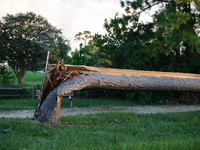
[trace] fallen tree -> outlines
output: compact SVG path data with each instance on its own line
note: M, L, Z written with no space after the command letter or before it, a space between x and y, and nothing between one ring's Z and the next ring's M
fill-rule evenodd
M53 125L56 125L60 123L60 116L62 96L68 93L72 90L80 90L86 88L102 88L106 89L127 90L145 90L168 91L187 91L200 92L200 75L195 74L177 73L162 72L148 71L141 71L120 69L102 68L97 67L79 66L66 65L62 62L60 66L59 61L57 65L49 65L50 70L48 74L49 74L41 99L35 112L33 119L42 122L46 122Z

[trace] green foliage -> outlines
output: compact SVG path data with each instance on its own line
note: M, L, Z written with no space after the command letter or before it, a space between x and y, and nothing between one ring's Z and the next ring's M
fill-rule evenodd
M1 138L0 143L0 149L73 149L84 149L88 150L93 149L127 149L136 150L155 149L186 150L190 149L195 150L200 147L199 139L200 129L200 122L198 118L200 117L200 111L195 112L179 113L155 114L149 114L119 113L102 113L98 114L82 115L62 117L62 126L58 127L52 127L46 124L42 124L25 119L5 118L0 118L0 134Z
M49 63L52 64L56 64L58 61L59 60L63 59L66 60L69 58L68 53L69 53L71 49L70 45L69 40L65 40L64 37L59 37L58 39L57 46L53 47L51 50L49 59Z
M75 36L75 40L79 41L84 40L84 43L86 44L81 43L79 46L79 50L77 49L73 52L71 52L72 58L71 56L71 61L68 61L69 64L78 65L96 66L100 66L99 61L99 52L98 54L99 49L96 45L95 47L93 40L91 40L92 37L90 31L85 31L83 32L84 33L80 32ZM84 35L84 37L81 36ZM89 40L88 42L86 41Z
M66 54L69 50L69 43L67 44L64 42L69 42L60 35L62 34L61 30L57 29L50 24L43 16L37 15L32 12L28 12L26 13L20 13L13 15L8 14L0 20L0 39L1 37L0 46L0 54L1 52L0 59L1 61L5 61L13 68L14 72L18 79L18 84L23 83L23 78L27 71L28 70L35 71L44 67L45 64L47 51L52 51L56 50L57 51L51 55L55 55L62 56L60 55L66 56Z
M135 0L137 1L121 1L121 6L125 9L126 13L120 18L117 13L110 22L106 19L103 25L108 32L104 35L95 34L93 39L95 44L99 49L99 56L102 61L99 65L106 67L122 68L164 71L199 73L200 58L199 49L200 46L198 30L199 26L199 1L174 1L165 2L157 0L153 1ZM159 8L153 16L153 22L140 23L138 19L141 13L146 11L159 4L164 6Z
M16 77L14 75L13 71L9 70L4 70L7 72L3 81L4 83L5 84L0 84L2 88L3 87L9 87L18 88L22 88L22 90L1 90L0 92L0 96L3 95L20 95L22 97L30 97L31 95L31 90L27 90L26 88L32 86L30 85L34 85L34 90L40 90L41 88L42 82L44 75L44 73L35 72L28 71L24 78L24 83L19 85L17 83ZM9 84L4 82L8 80L6 78L10 77L10 76L14 78L12 78L12 82L11 83L9 78ZM11 102L16 105L16 106L20 104L14 103L16 102L14 98L14 102ZM11 109L13 108L11 107L9 108ZM8 106L9 107L9 103ZM1 99L2 101L2 98Z
M3 98L4 100L6 96L8 100L13 94L13 96L17 95L17 98L15 97L16 98L11 98L13 99L22 98L29 97L30 99L31 95L31 90L26 88L30 88L30 85L29 87L25 86L24 87L21 83L20 85L7 85L8 87L6 88L13 88L16 90L8 90L10 89L6 90L0 90L0 95L1 101ZM5 86L4 86L5 88L7 87ZM9 103L8 106L9 108Z
M105 35L97 34L94 35L93 39L95 46L99 48L98 52L99 56L98 58L100 66L104 67L123 68L127 69L164 71L173 72L200 73L200 43L199 39L200 15L199 17L200 9L200 1L190 0L165 1L155 0L156 1L138 0L131 1L125 0L127 1L121 1L121 5L125 10L126 13L119 17L117 13L109 22L106 18L103 24L107 32ZM137 97L139 102L150 103L154 103L161 99L167 99L164 97L177 97L177 93L169 94L171 92L164 92L162 93L150 91L143 91L139 92L127 92L128 97ZM139 22L139 18L142 12L146 12L156 6L163 6L158 8L152 17L154 22L146 22L148 23ZM118 92L113 92L113 96L116 97ZM189 101L191 97L185 98ZM181 96L177 98L181 101ZM190 96L193 95L191 92Z
M184 104L199 104L200 102L200 93L190 92L172 91L135 91L117 90L105 90L105 95L100 97L105 97L109 99L118 99L122 101L122 102L131 101L135 104L144 105L159 105Z
M91 33L90 31L84 31L83 33L81 32L77 33L75 36L74 40L77 41L81 42L83 39L84 42L85 47L87 44L87 40L90 40L92 38Z
M2 87L9 86L13 84L14 84L15 80L15 76L14 76L12 71L7 71L5 67L3 66L4 67L0 66L0 86Z
M85 51L85 50L82 46L82 44L80 44L80 50L76 49L75 50L74 52L71 52L72 56L72 60L71 64L74 65L86 65L85 62L86 64L85 60L86 62Z

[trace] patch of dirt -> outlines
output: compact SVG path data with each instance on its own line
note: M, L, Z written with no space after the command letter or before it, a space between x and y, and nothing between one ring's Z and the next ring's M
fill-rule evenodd
M106 112L130 112L142 114L161 113L176 112L180 112L199 111L200 109L200 105L178 105L174 106L167 105L163 106L143 106L125 107L109 107L105 106L99 107L95 107L77 108L62 108L61 112L61 116L76 115L82 114L82 115L99 113ZM35 110L13 110L9 111L5 110L4 111L0 111L0 118L4 117L8 118L10 117L17 118L32 118Z

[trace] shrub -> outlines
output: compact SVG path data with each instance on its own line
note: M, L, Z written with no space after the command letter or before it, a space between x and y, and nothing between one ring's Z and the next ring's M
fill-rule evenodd
M14 84L15 80L15 76L14 76L12 71L7 71L5 67L4 66L0 66L0 86L9 86L13 84Z

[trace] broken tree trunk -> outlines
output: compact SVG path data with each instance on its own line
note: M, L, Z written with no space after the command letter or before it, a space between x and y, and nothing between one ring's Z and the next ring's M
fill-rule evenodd
M117 69L95 68L96 67L76 66L66 65L64 70L59 71L58 65L54 68L54 72L50 72L51 75L49 79L50 82L54 82L53 78L59 80L53 89L49 93L42 102L38 110L34 115L34 119L42 122L46 122L55 125L60 123L60 109L62 97L64 94L68 94L72 90L80 90L86 88L102 88L106 89L127 90L146 90L169 91L187 91L200 92L200 75L194 74L175 73L143 71Z

